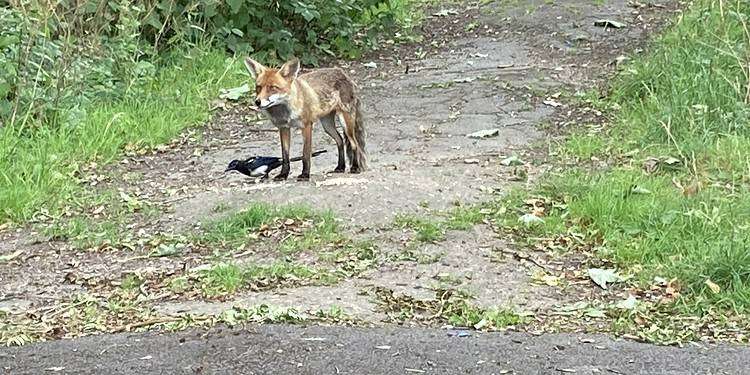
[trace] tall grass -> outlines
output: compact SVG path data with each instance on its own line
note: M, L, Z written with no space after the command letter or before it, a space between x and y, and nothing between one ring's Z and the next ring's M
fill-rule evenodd
M750 33L748 29L750 3L743 1L697 0L651 48L651 52L630 64L613 82L611 95L603 103L620 109L606 134L577 134L563 146L565 153L611 160L611 167L604 170L576 169L548 179L543 185L544 192L567 200L568 223L603 241L602 254L631 269L643 269L641 280L646 284L655 276L677 279L683 293L685 306L694 311L722 308L743 312L750 311L750 121Z
M128 95L120 99L102 98L82 106L78 112L80 117L73 125L51 126L40 124L21 126L6 126L0 129L0 221L24 221L30 219L34 213L43 208L54 211L71 201L71 197L79 191L79 171L84 164L91 162L106 164L118 158L126 145L132 148L148 148L168 141L187 127L206 121L209 116L209 101L217 95L220 88L241 84L246 77L239 59L227 58L225 52L209 49L195 49L192 53L180 58L172 58L163 64L155 80L137 96Z

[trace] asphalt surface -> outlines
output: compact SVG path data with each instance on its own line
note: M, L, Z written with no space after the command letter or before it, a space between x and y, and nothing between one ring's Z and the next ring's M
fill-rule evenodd
M310 326L263 325L240 328L219 328L168 333L121 334L93 336L72 340L64 340L0 349L0 373L5 374L750 374L750 347L743 346L690 344L682 348L651 345L593 335L562 334L535 336L518 333L488 333L468 332L470 336L462 337L457 332L437 329L324 327Z

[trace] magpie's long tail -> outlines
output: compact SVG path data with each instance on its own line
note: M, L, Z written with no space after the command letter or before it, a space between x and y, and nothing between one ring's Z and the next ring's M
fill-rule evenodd
M314 152L310 155L313 157L315 157L319 155L327 152L327 150L319 150ZM288 160L290 160L290 162L302 161L302 157L294 157Z

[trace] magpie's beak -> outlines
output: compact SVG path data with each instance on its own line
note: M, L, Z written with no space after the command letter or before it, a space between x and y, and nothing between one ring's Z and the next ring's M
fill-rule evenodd
M229 167L225 169L224 173L226 173L234 169L231 168Z

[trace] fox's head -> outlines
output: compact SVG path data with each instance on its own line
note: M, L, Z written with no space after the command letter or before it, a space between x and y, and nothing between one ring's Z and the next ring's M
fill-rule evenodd
M287 102L292 85L298 74L300 69L300 63L298 59L294 58L284 64L279 69L269 68L248 57L245 60L246 67L256 82L255 92L256 96L255 104L262 110Z

